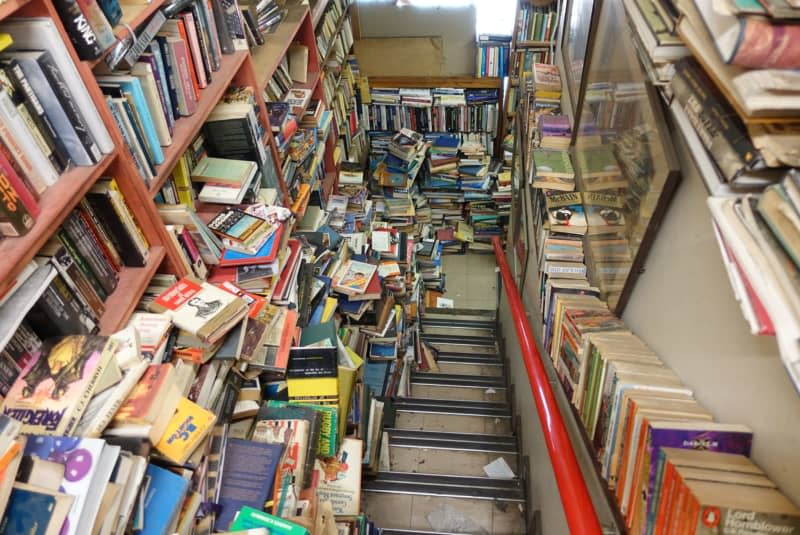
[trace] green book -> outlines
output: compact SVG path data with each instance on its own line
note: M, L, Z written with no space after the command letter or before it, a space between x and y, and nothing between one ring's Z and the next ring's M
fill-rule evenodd
M266 528L270 534L281 535L310 535L307 529L299 525L256 509L244 505L229 528L230 531L238 531L257 528Z
M195 167L191 173L191 180L194 182L203 182L241 185L248 183L257 170L257 166L255 162L250 161L221 158L206 156Z
M546 176L570 178L574 177L574 171L568 151L557 150L535 149L533 152L533 158L537 176Z
M317 452L317 455L325 457L335 456L338 449L338 432L339 420L338 407L335 405L320 405L290 402L290 406L296 404L312 408L322 415Z

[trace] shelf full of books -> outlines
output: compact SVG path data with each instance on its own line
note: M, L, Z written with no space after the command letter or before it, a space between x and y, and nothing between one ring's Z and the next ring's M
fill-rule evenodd
M714 231L733 291L751 333L775 337L785 366L796 388L800 383L797 367L800 356L789 340L800 324L800 316L795 306L798 290L790 281L800 267L792 243L798 231L793 224L800 208L796 194L796 169L800 163L793 148L797 140L796 92L792 89L775 98L776 84L791 83L799 59L787 50L798 40L794 29L800 10L787 4L767 1L747 8L738 4L726 9L691 0L675 2L675 11L648 16L657 2L625 3L630 29L643 52L638 55L668 105L677 131L683 137L710 196L708 202ZM763 54L752 39L757 33L770 41L772 54Z

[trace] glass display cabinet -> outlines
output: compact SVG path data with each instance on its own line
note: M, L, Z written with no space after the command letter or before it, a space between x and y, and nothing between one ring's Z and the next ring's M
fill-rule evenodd
M661 102L649 80L634 47L634 40L622 0L602 0L591 10L592 0L571 0L565 42L565 58L571 58L573 68L567 78L572 81L582 80L582 91L579 96L572 156L578 187L581 192L587 221L584 249L590 282L599 288L613 311L620 315L635 282L655 233L679 178L679 165L668 133ZM597 18L587 44L584 40L588 32L582 28L584 9ZM583 71L577 73L583 57Z

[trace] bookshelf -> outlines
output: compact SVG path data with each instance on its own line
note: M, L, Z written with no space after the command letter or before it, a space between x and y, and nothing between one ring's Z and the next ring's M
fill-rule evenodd
M287 6L288 12L286 16L274 33L270 34L265 44L251 51L253 65L255 71L258 91L262 92L267 83L274 73L291 44L296 38L303 24L308 18L308 6L301 4L292 4ZM309 53L309 66L313 57L317 57L316 53L312 56L310 48ZM314 43L314 52L317 47Z
M197 110L193 115L183 118L176 122L173 137L173 143L164 150L164 162L158 166L156 176L151 184L150 191L151 195L155 195L162 187L172 171L178 160L183 154L195 135L202 127L211 112L220 99L249 54L249 51L236 51L235 54L223 56L221 61L222 65L207 88L202 91Z
M150 18L156 11L163 7L163 3L158 1L148 2L126 2L120 4L122 11L122 16L118 25L114 27L114 33L118 40L124 38L130 33L128 27L135 29ZM87 62L94 68L106 59L108 54L115 48L113 46L103 52L100 57L93 61Z

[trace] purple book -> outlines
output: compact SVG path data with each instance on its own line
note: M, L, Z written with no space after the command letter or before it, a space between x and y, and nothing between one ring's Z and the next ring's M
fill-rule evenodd
M568 135L571 130L570 122L568 117L564 115L543 115L539 117L539 129L548 135Z
M649 440L646 447L645 468L648 472L646 489L631 489L640 496L647 513L647 524L655 522L656 510L656 502L652 499L655 489L655 482L658 466L660 448L667 447L686 449L697 449L716 452L750 455L753 435L751 430L742 425L723 424L707 422L694 422L690 423L672 422L655 422L648 426ZM634 480L633 485L639 485Z
M156 83L156 87L162 109L163 109L170 135L173 135L174 125L174 119L171 104L167 101L168 96L164 92L165 83L162 82L162 77L166 75L161 71L161 67L155 56L150 53L145 53L140 56L138 61L149 65Z

